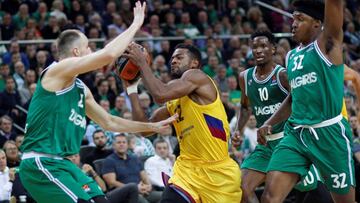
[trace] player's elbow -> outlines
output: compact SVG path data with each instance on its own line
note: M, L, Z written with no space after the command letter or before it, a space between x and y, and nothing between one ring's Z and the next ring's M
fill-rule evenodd
M112 115L108 114L105 118L106 119L101 120L100 124L99 122L100 127L104 129L104 130L111 131L113 130L112 126L113 120Z
M104 50L100 50L101 60L107 64L111 62L116 60L117 56L115 52L113 51L112 51L106 49L102 49Z
M106 61L108 61L112 62L116 60L117 59L117 55L115 53L109 52L111 53L105 53L104 56L106 59Z

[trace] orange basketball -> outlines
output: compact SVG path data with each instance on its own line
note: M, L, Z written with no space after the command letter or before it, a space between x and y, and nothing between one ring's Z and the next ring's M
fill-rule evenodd
M140 72L139 67L135 65L132 61L127 58L123 56L120 56L116 61L115 66L117 71L117 75L121 78L128 81L137 80L140 76ZM150 65L151 61L150 62L150 57L148 53L145 49L146 48L141 47L141 49L146 55L148 64Z

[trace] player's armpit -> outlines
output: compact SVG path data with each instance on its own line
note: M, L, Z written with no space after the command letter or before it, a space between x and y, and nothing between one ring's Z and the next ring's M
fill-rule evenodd
M279 71L279 76L281 85L282 85L289 93L291 89L289 83L287 74L286 69L283 69L280 73Z

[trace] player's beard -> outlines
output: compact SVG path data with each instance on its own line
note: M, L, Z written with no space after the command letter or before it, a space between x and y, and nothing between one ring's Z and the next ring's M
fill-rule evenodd
M171 71L171 75L172 79L177 79L181 78L182 74L187 70L189 66L185 65L184 64L181 68L180 65L175 71L173 70Z
M172 80L173 79L177 79L181 78L181 75L183 75L178 73L172 72L171 75Z
M103 149L106 145L106 143L99 143L96 147L99 149Z

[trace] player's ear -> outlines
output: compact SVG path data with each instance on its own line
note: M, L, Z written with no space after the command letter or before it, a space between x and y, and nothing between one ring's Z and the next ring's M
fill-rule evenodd
M198 68L200 63L199 62L198 60L193 59L192 61L191 59L191 64L190 65L191 69L196 68Z
M314 27L315 28L317 29L321 27L322 25L321 21L319 20L315 20Z
M78 48L73 48L73 52L72 50L74 56L80 56L80 52Z
M274 45L272 45L272 54L273 56L276 52L276 46Z

